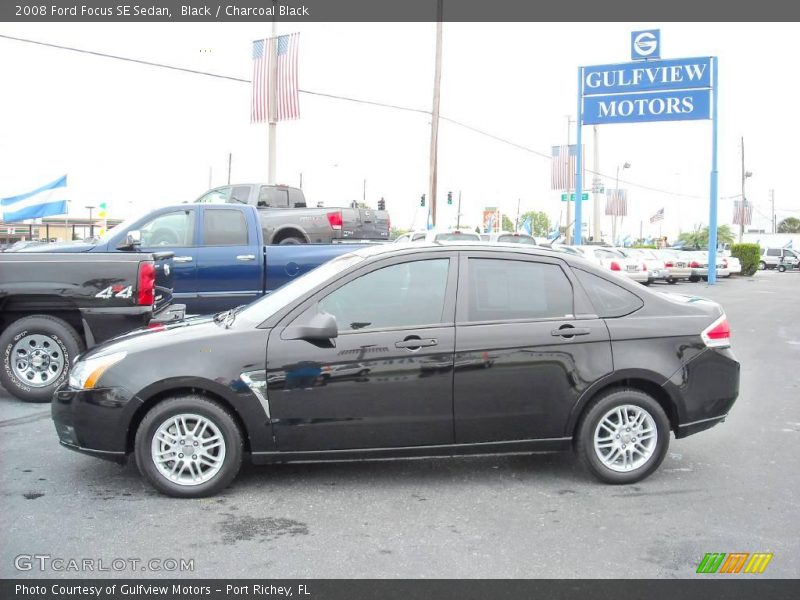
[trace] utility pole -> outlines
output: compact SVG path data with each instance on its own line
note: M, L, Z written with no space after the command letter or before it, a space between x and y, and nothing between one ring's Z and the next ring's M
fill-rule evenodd
M441 71L442 67L442 22L443 0L437 0L436 44L435 67L433 97L431 130L429 178L429 194L431 221L432 227L436 226L437 173L439 116Z
M232 153L229 153L228 162L228 173L227 184L230 185L231 181L231 175L232 157Z
M777 232L776 221L775 205L774 198L774 189L770 189L771 213L771 231L773 234Z
M746 211L747 203L745 193L745 184L747 175L745 169L745 149L743 135L741 138L741 192L742 200L739 215L739 243L742 243L744 230L744 218Z
M458 204L457 217L457 222L456 229L459 230L460 228L461 205L461 190L459 190Z
M569 115L566 115L567 125L567 145L566 145L568 172L566 181L567 183L566 188L566 204L567 204L565 240L566 244L570 244L571 236L570 237L571 223L571 205L570 192L571 188L570 183L570 179L572 175L571 170L569 167L570 163L569 157L570 155L570 145L571 125L572 121Z
M515 232L519 232L519 223L520 209L520 205L521 199L518 198L517 210L515 222Z
M601 241L601 227L600 188L601 182L599 174L600 170L599 159L599 142L598 125L593 125L593 169L595 173L592 184L593 198L593 238L595 242Z
M366 177L363 181L363 184L362 201L365 205L366 203L366 184L367 182Z

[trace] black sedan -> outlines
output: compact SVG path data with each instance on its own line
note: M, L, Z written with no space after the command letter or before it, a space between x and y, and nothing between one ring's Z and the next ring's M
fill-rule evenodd
M269 295L241 309L130 334L100 346L79 357L68 383L56 392L51 410L62 446L120 462L133 454L142 473L160 492L183 497L207 496L223 489L235 478L245 455L255 463L566 450L573 448L592 474L607 483L636 483L656 470L666 454L671 433L680 438L723 422L738 394L739 365L731 351L729 326L720 305L701 298L653 292L577 257L531 246L460 244L367 247L334 259Z

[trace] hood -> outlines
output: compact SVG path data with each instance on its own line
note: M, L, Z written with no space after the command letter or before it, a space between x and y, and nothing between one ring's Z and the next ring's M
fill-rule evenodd
M164 325L158 324L134 330L100 344L80 356L81 359L123 351L130 353L142 352L156 347L162 349L170 345L180 345L189 340L200 343L205 339L222 335L233 330L216 323L211 315L190 318L177 322Z

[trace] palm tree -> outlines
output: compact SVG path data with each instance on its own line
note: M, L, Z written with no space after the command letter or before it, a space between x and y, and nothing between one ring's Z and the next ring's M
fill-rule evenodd
M684 247L692 247L699 248L708 246L709 234L709 226L701 228L698 224L693 231L680 233L679 240L684 242ZM735 239L729 225L720 225L717 230L717 244L729 243L733 243Z
M787 217L781 221L778 225L777 230L778 233L800 233L800 218L794 217Z

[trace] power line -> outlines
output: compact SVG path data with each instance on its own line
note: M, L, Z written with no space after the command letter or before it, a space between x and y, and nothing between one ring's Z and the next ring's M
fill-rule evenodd
M0 38L73 52L148 66L244 83L251 83L251 80L204 71L126 57L102 52L88 50L29 39L0 34ZM431 116L431 111L410 107L307 90L298 90L300 93L368 105L416 113ZM552 156L508 139L488 132L455 119L440 115L441 119L481 135L540 157L552 160ZM703 196L680 193L650 186L619 178L619 183L653 192L677 197L693 199L703 199ZM589 169L585 169L588 173L611 179L611 175ZM740 194L736 196L727 196L719 199L729 199L741 196Z

